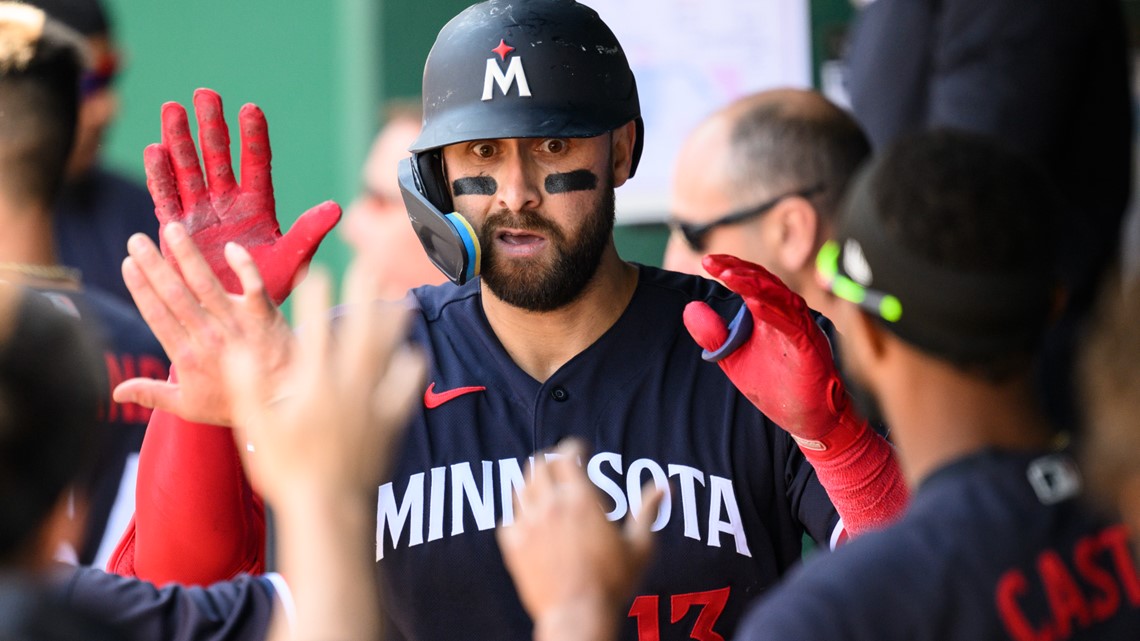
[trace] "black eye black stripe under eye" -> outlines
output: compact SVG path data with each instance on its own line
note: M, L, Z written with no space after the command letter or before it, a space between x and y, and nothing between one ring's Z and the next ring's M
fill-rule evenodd
M587 169L582 169L569 172L548 175L545 180L545 191L550 194L557 194L575 191L591 191L596 189L598 180L596 174Z
M453 181L452 185L454 196L474 195L489 196L494 195L497 190L497 184L495 180L488 176L475 176L459 178Z

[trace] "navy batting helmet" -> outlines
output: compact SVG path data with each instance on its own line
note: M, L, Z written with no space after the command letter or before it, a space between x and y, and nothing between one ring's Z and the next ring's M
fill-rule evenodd
M637 132L630 175L635 170L642 151L643 128L635 80L620 43L594 10L572 0L491 0L472 6L453 18L440 32L426 62L423 79L423 129L409 150L418 153L469 140L504 138L592 137L617 128L632 120L636 122Z

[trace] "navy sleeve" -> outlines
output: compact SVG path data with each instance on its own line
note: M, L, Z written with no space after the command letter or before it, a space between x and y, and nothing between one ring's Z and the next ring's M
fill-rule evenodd
M1072 95L1086 86L1078 77L1087 59L1085 51L1092 43L1086 40L1093 2L1024 2L1020 0L972 0L966 3L949 3L937 20L936 71L930 88L927 121L929 127L947 126L997 135L1029 154L1043 154L1053 149L1055 136L1075 117L1076 103L1085 98Z
M144 641L167 639L175 641L260 641L266 637L275 602L275 592L269 580L263 577L244 576L207 587L187 587L172 585L161 588L140 580L110 574L91 568L77 568L61 586L66 603L77 612L103 621L118 628L126 639Z
M1029 154L1049 153L1056 144L1056 134L1077 117L1076 106L1092 88L1082 78L1096 71L1091 52L1098 34L1112 19L1100 21L1100 2L996 0L960 0L953 2L902 0L877 0L861 13L854 29L848 58L853 109L877 148L910 131L946 126L999 136Z
M929 2L912 0L876 0L860 13L854 26L847 59L848 79L852 108L875 148L887 145L898 136L922 128L927 108L927 86L930 64L927 46L932 36L932 12Z

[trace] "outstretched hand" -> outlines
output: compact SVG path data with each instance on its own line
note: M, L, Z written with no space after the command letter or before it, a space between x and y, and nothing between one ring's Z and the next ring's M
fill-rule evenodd
M376 495L396 438L401 433L427 372L424 354L403 345L410 310L397 304L373 302L367 277L352 268L347 279L349 309L334 335L329 312L329 280L323 272L314 273L299 289L296 310L301 327L293 361L279 377L249 344L238 344L223 354L224 381L234 392L235 437L253 487L273 505L278 526L277 549L280 570L289 581L295 607L290 626L276 620L273 638L312 639L325 638L380 639L379 597L373 563Z
M230 158L230 140L219 94L209 89L198 89L193 97L203 161L200 165L184 107L172 101L162 105L162 143L149 145L143 152L147 181L161 229L174 222L183 224L228 293L239 293L239 279L224 260L224 244L234 241L247 249L261 272L269 298L279 304L289 295L298 272L308 264L323 238L340 219L340 206L328 200L302 214L287 234L282 236L276 215L271 172L271 154L265 114L254 104L246 104L239 112L241 143L241 185L236 182ZM161 234L163 255L176 264L177 260L167 246L165 234Z
M890 445L868 427L866 420L856 414L835 366L830 343L803 300L763 267L724 254L705 256L702 264L710 274L741 295L754 323L751 334L740 346L717 362L732 382L756 407L791 435L814 470L841 517L846 533L853 536L889 523L906 509L907 491ZM729 333L721 316L702 302L691 302L684 311L684 323L698 344L713 353L725 342Z
M223 382L220 362L223 354L238 347L257 350L270 376L277 377L291 357L292 333L284 317L269 298L252 256L240 245L229 243L224 248L224 258L238 280L240 295L228 294L182 224L170 221L161 232L164 244L181 269L181 274L162 257L152 241L143 234L135 234L128 243L129 254L122 266L124 280L141 314L170 358L175 372L169 382L136 377L123 382L113 391L116 402L132 402L171 413L188 421L226 426L231 426L233 394Z
M279 510L300 492L310 493L318 489L325 498L372 494L382 482L393 441L400 434L426 375L426 361L423 354L403 345L410 310L400 304L374 301L369 290L369 279L355 264L345 279L347 311L334 335L330 312L330 279L322 272L313 273L298 289L294 309L300 329L293 361L277 376L255 348L240 344L223 354L224 382L233 390L234 436L245 455L246 468L255 489Z
M650 485L643 493L640 513L630 516L623 529L608 522L599 503L599 494L579 465L584 452L580 442L562 442L551 458L536 457L527 484L515 502L516 521L496 532L505 563L513 578L522 603L535 623L535 640L540 641L612 638L619 618L617 610L627 603L652 551L651 527L664 494Z
M737 388L768 417L792 434L803 447L814 448L849 412L849 401L834 364L830 343L814 320L804 300L761 266L728 255L709 255L702 260L708 273L742 296L755 325L752 334L738 349L718 362ZM704 302L694 301L684 310L684 323L696 342L704 349L714 352L726 340L728 333L724 320Z

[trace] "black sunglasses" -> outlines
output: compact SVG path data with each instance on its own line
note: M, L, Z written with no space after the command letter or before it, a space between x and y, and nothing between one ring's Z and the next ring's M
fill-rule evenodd
M704 253L706 237L710 232L718 227L740 223L758 217L774 207L786 198L795 197L808 198L822 192L824 187L821 183L810 188L786 193L776 197L757 206L730 213L715 220L705 223L690 223L671 219L668 223L671 230L680 232L693 251L699 253Z

